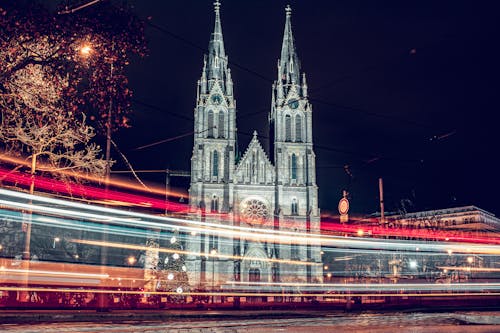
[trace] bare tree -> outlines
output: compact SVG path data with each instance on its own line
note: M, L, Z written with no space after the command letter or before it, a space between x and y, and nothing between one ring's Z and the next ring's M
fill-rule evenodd
M100 147L90 141L95 135L94 129L85 123L85 116L81 114L75 114L70 110L65 109L65 102L62 96L67 84L64 79L47 67L40 64L29 64L11 75L3 84L4 89L0 96L0 106L1 118L0 137L6 150L31 157L31 159L42 161L54 170L66 169L89 173L96 175L103 175L107 163L100 157ZM42 47L39 52L44 52Z

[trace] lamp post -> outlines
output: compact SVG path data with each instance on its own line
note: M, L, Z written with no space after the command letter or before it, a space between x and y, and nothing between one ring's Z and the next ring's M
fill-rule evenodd
M214 267L215 255L217 254L217 250L216 249L212 249L210 253L211 254L212 264L212 285L211 289L212 297L212 305L214 302L214 284L215 276Z
M24 246L24 250L22 256L23 262L23 266L26 273L24 275L23 287L27 288L29 284L29 275L31 255L31 251L30 247L31 243L31 233L32 211L30 211L28 220L25 224L26 228L25 229L23 223L23 230L25 231ZM37 162L38 153L33 153L31 157L31 178L29 194L32 195L34 194L35 184L35 177ZM28 291L20 291L20 301L25 302L29 301ZM30 199L29 203L31 204L32 200Z
M105 158L106 162L105 175L105 186L106 200L108 195L110 177L111 161L111 134L112 120L113 98L109 98L109 106L107 116L105 130L106 128L106 145ZM100 293L98 297L98 303L97 312L105 312L109 311L107 297L105 293ZM92 45L88 43L84 43L79 49L80 55L85 58L89 58L94 52ZM107 247L101 247L100 252L101 273L105 272L104 268L107 262ZM101 240L104 244L108 240L107 233L107 224L103 222L103 228ZM113 58L105 58L105 60L109 60L110 66L110 81L112 81L114 69ZM112 42L112 50L114 50L114 42Z

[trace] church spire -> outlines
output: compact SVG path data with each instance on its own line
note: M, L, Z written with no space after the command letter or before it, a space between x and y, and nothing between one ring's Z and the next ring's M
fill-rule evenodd
M221 3L217 0L214 2L215 20L214 30L211 36L208 49L208 59L207 76L208 80L217 79L224 80L226 74L227 68L227 58L225 53L223 37L221 24L220 13L220 7Z
M279 67L280 77L278 77L278 81L281 81L284 85L293 84L300 84L300 65L296 51L294 41L292 30L291 19L292 8L288 5L285 9L286 17L283 40L281 53L281 57L279 63Z

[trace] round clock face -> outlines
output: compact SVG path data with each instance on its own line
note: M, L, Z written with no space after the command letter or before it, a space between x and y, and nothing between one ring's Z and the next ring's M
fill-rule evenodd
M215 105L219 105L222 101L222 97L218 94L214 94L216 95L212 95L211 98L212 103L217 104Z
M250 199L245 201L241 204L240 211L242 217L245 222L255 224L261 224L268 218L269 212L268 208L265 203L260 200L256 199Z
M349 209L349 202L346 198L342 198L339 202L338 207L339 213L343 215L348 213Z
M299 106L299 101L295 99L294 99L290 101L289 104L292 109L297 109Z

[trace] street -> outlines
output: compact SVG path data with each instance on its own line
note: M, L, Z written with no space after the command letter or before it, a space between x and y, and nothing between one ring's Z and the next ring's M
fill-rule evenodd
M193 319L186 320L180 318L169 321L140 321L132 320L117 322L109 320L98 323L47 323L34 325L26 324L16 324L0 325L0 331L5 332L55 332L140 332L144 333L155 332L246 332L258 333L265 332L367 332L389 332L400 330L407 332L500 332L500 317L498 312L477 312L415 313L390 312L384 313L352 313L348 314L340 312L338 313L323 313L318 317L294 318L274 318L264 319L252 318L248 314L243 318L235 314L235 318L221 320Z

